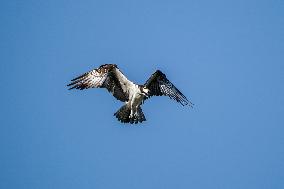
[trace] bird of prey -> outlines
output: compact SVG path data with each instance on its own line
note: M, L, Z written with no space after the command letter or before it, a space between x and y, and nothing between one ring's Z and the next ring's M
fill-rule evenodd
M146 121L144 114L142 111L141 106L145 100L153 96L167 96L172 99L178 102L183 106L188 105L192 107L193 105L167 78L165 74L158 70L154 73L149 78L144 85L139 85L134 83L126 78L124 74L120 71L116 64L105 64L97 68L85 73L77 78L71 80L71 84L66 85L70 87L69 90L74 89L80 89L80 90L92 88L105 88L118 100L125 102L125 105L120 108L114 115L120 122L125 123L129 123L131 124Z

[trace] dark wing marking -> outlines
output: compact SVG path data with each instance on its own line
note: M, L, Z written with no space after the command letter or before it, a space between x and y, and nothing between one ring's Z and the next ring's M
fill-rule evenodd
M123 102L128 101L129 96L126 90L122 87L118 77L117 74L117 66L114 64L104 64L106 65L102 65L98 68L85 73L82 75L76 78L71 80L72 82L66 86L70 86L69 90L74 89L80 89L80 90L92 88L105 88L111 93L112 93L115 98Z
M193 105L174 85L167 79L165 74L164 74L159 70L157 70L146 82L144 86L149 89L149 97L154 96L169 96L170 98L175 100L184 106L187 105L191 106L192 107Z

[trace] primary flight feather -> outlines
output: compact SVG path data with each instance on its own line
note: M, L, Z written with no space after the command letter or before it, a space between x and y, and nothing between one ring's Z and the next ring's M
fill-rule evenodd
M188 105L192 107L193 105L167 78L165 74L158 70L154 73L151 76L144 85L138 85L128 80L124 75L118 68L116 64L105 64L97 68L85 73L77 78L71 80L71 84L66 85L70 87L69 90L74 89L80 89L80 90L92 88L105 88L117 99L125 103L125 105L123 106L114 114L118 120L124 123L131 123L131 124L145 121L146 119L142 111L141 106L145 100L153 96L168 96L178 102L183 106Z

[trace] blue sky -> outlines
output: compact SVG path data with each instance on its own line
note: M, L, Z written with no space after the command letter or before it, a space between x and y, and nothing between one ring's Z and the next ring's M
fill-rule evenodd
M0 70L1 74L0 159L0 188L15 189L83 188L110 189L116 188L131 189L165 189L170 188L223 189L277 189L284 188L284 91L283 87L284 79L284 2L280 0L251 0L229 1L222 0L144 1L87 0L83 1L53 0L31 0L21 1L12 0L0 2L1 43ZM195 104L195 108L183 107L167 98L153 98L145 103L143 107L147 122L139 126L127 126L118 122L113 115L122 104L104 90L68 91L66 85L73 77L105 63L116 63L129 79L142 84L157 69L161 69L176 86Z

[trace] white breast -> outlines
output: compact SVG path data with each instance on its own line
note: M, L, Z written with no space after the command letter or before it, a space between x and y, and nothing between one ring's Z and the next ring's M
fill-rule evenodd
M134 106L135 107L140 105L144 97L142 97L144 96L140 94L140 90L138 85L134 84L131 88L130 91L130 95L129 102L132 107Z

